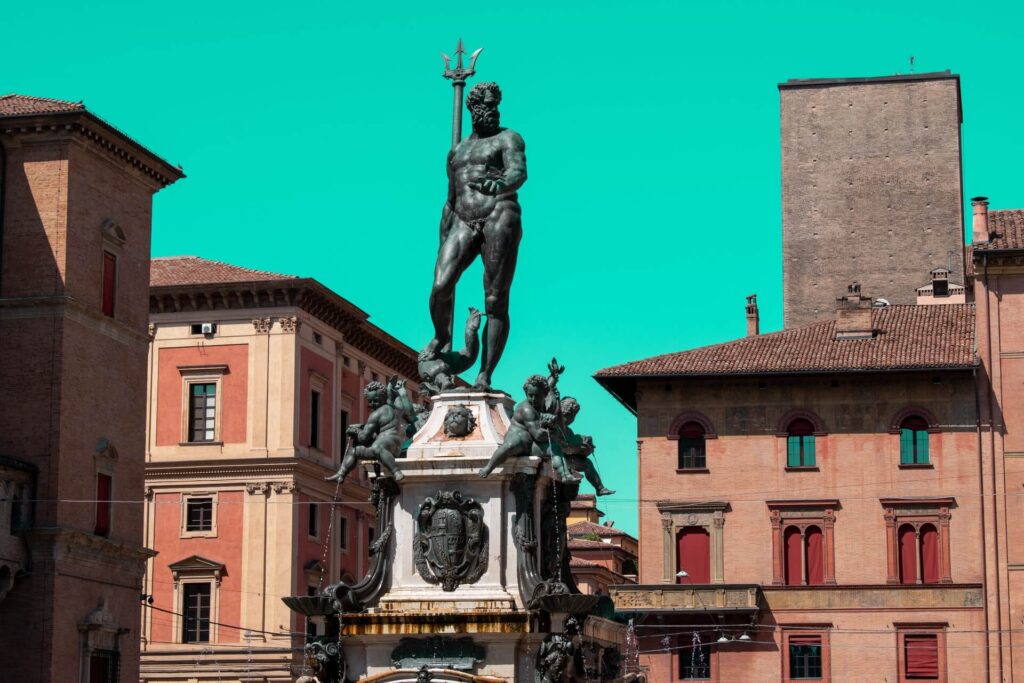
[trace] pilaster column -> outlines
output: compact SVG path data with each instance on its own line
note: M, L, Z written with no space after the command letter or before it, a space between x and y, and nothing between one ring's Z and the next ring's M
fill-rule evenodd
M663 583L675 583L675 578L674 562L675 548L673 529L673 523L671 517L662 517L663 540Z
M886 530L887 564L887 584L899 584L898 556L898 545L895 518L895 511L891 508L887 508L884 515Z
M832 508L825 511L823 535L824 533L824 583L828 585L836 585L835 570L834 545L834 530L835 516Z
M267 630L266 611L267 561L267 497L270 487L265 481L245 484L246 494L243 507L242 564L241 572L242 588L240 611L240 622L255 631L248 636L250 640L265 641L265 634L254 632Z
M773 560L773 574L772 585L784 585L784 550L782 534L782 524L781 515L778 510L771 510L771 516L772 538Z
M938 518L939 546L939 565L940 575L939 579L940 583L953 583L951 575L950 534L949 528L950 522L950 514L948 508L941 508Z
M710 530L710 536L711 568L712 572L711 583L724 583L724 513L721 511L715 511Z

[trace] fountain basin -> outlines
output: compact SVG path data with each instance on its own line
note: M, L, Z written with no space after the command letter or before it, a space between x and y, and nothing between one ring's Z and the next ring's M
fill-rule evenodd
M283 597L282 601L293 611L308 617L327 616L335 614L334 600L331 596L318 595L316 596L293 596Z

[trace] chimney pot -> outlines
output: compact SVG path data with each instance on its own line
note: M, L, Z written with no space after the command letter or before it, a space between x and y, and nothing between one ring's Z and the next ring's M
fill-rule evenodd
M837 308L835 328L835 336L836 340L849 339L864 339L873 337L874 333L872 315L873 300L861 294L861 285L855 282L848 286L848 291L846 295L837 298Z
M756 300L757 296L755 293L746 297L747 301L746 308L747 330L747 336L757 336L759 333L759 311Z
M983 196L979 196L971 199L973 215L972 230L972 242L987 242L992 239L992 235L989 230L988 211L988 198Z

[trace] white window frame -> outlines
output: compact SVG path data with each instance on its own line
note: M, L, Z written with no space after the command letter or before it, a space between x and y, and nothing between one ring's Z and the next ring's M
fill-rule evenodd
M181 436L180 445L187 446L222 445L221 430L223 412L223 377L229 367L225 365L207 365L203 366L177 366L181 375L183 387L181 413ZM189 441L191 417L190 407L191 387L195 384L215 384L214 429L214 437L212 441Z
M205 537L214 538L218 535L217 530L218 508L218 492L214 491L210 492L190 492L181 494L181 511L180 538L186 538ZM212 500L212 512L211 529L208 531L191 531L187 529L188 513L188 502L193 499L203 499L208 498Z
M172 617L173 643L191 646L204 647L218 642L219 636L218 630L219 610L220 576L214 573L197 573L186 576L181 576L174 582L175 598L175 613ZM210 623L209 628L210 638L207 642L185 643L183 636L183 630L185 610L184 599L184 588L185 584L210 584L211 590Z

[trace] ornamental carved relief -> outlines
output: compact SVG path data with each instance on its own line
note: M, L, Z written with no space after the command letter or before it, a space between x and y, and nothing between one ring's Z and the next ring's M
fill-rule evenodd
M461 584L473 584L486 572L488 560L488 538L482 506L472 498L464 498L460 491L439 491L436 498L427 497L421 505L417 516L414 543L414 560L418 573L429 584L440 584L445 592L455 591Z
M279 319L282 331L286 333L291 333L293 334L298 332L301 326L301 322L296 315Z
M472 412L464 404L458 404L449 408L444 419L444 431L446 435L452 438L462 438L467 436L473 432L476 427L476 420Z
M272 327L272 320L270 317L252 318L252 322L255 332L258 334L268 334Z

